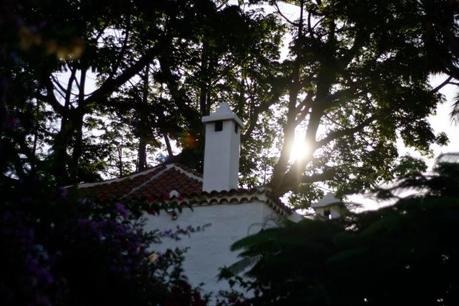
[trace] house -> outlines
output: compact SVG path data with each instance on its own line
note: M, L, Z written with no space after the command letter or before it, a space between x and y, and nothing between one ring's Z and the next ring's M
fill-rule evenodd
M323 198L318 201L311 204L311 208L314 208L316 218L321 219L335 219L340 218L347 214L348 210L346 206L343 201L335 197L334 193L327 193Z
M223 102L214 113L202 118L206 135L203 177L181 165L173 163L163 164L129 176L98 183L79 184L82 193L101 200L116 199L123 201L145 201L154 205L159 202L176 201L184 207L180 214L172 213L149 214L145 212L147 230L173 231L178 229L197 228L203 229L179 240L165 239L160 248L180 248L187 249L184 264L184 270L193 286L203 285L204 292L215 292L227 288L225 282L218 282L217 276L221 267L233 264L237 259L237 254L230 251L230 246L236 241L246 236L257 232L264 228L275 226L284 219L297 221L303 218L270 194L269 188L248 189L238 188L240 133L243 125L240 119L232 112L227 104Z

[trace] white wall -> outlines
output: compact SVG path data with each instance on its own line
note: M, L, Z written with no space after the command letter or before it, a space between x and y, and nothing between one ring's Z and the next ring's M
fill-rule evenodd
M232 265L238 258L236 253L230 251L230 246L236 241L248 235L256 233L263 228L275 226L278 216L270 207L261 202L238 204L221 204L209 206L202 206L194 207L192 211L186 208L175 221L167 213L162 213L158 216L147 215L147 230L158 229L162 230L173 229L177 226L184 228L190 225L195 227L207 224L211 224L204 232L193 233L190 237L184 237L179 241L165 240L160 247L160 249L189 247L184 264L184 270L192 285L197 286L204 282L204 292L216 292L220 290L229 288L224 281L217 283L217 276L220 267Z

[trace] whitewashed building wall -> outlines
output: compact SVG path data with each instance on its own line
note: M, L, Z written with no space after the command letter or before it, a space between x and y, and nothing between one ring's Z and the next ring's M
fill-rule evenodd
M253 201L249 203L229 204L217 204L209 206L196 206L192 209L186 209L174 220L166 212L159 215L147 215L146 230L158 229L162 230L173 229L177 227L185 228L190 225L194 227L210 224L204 231L193 233L188 237L184 236L179 242L167 238L159 247L160 251L169 248L189 248L186 254L184 264L184 271L193 286L197 286L203 283L204 292L216 292L220 290L229 288L224 281L216 282L220 267L232 265L238 258L236 253L230 251L230 247L235 241L257 232L264 228L276 226L279 216L265 203L258 201Z

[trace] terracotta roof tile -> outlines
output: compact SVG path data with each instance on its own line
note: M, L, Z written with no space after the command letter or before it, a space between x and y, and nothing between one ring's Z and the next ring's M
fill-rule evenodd
M97 183L80 184L78 187L84 196L101 200L128 200L134 198L141 198L149 202L153 202L157 200L167 200L170 198L169 194L172 190L176 190L180 196L185 196L196 193L200 193L202 189L202 180L199 176L180 165L174 164L162 164L153 168L129 176Z
M98 183L93 183L81 184L78 186L83 196L104 201L113 200L120 200L124 201L135 200L142 200L152 204L164 201L176 201L193 205L211 205L244 203L256 201L261 201L267 204L278 213L282 215L288 215L292 213L292 209L283 204L279 199L272 196L269 190L265 188L249 189L234 189L227 191L222 191L202 192L202 178L188 169L180 165L173 163L169 164L162 164L139 173L117 179L110 180ZM171 198L171 192L175 190L179 193L178 198Z

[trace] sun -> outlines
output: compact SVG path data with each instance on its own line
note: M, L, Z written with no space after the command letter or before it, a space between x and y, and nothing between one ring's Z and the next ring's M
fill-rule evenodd
M310 150L310 149L307 143L302 139L298 137L295 137L295 139L290 149L290 161L295 162L306 158Z

